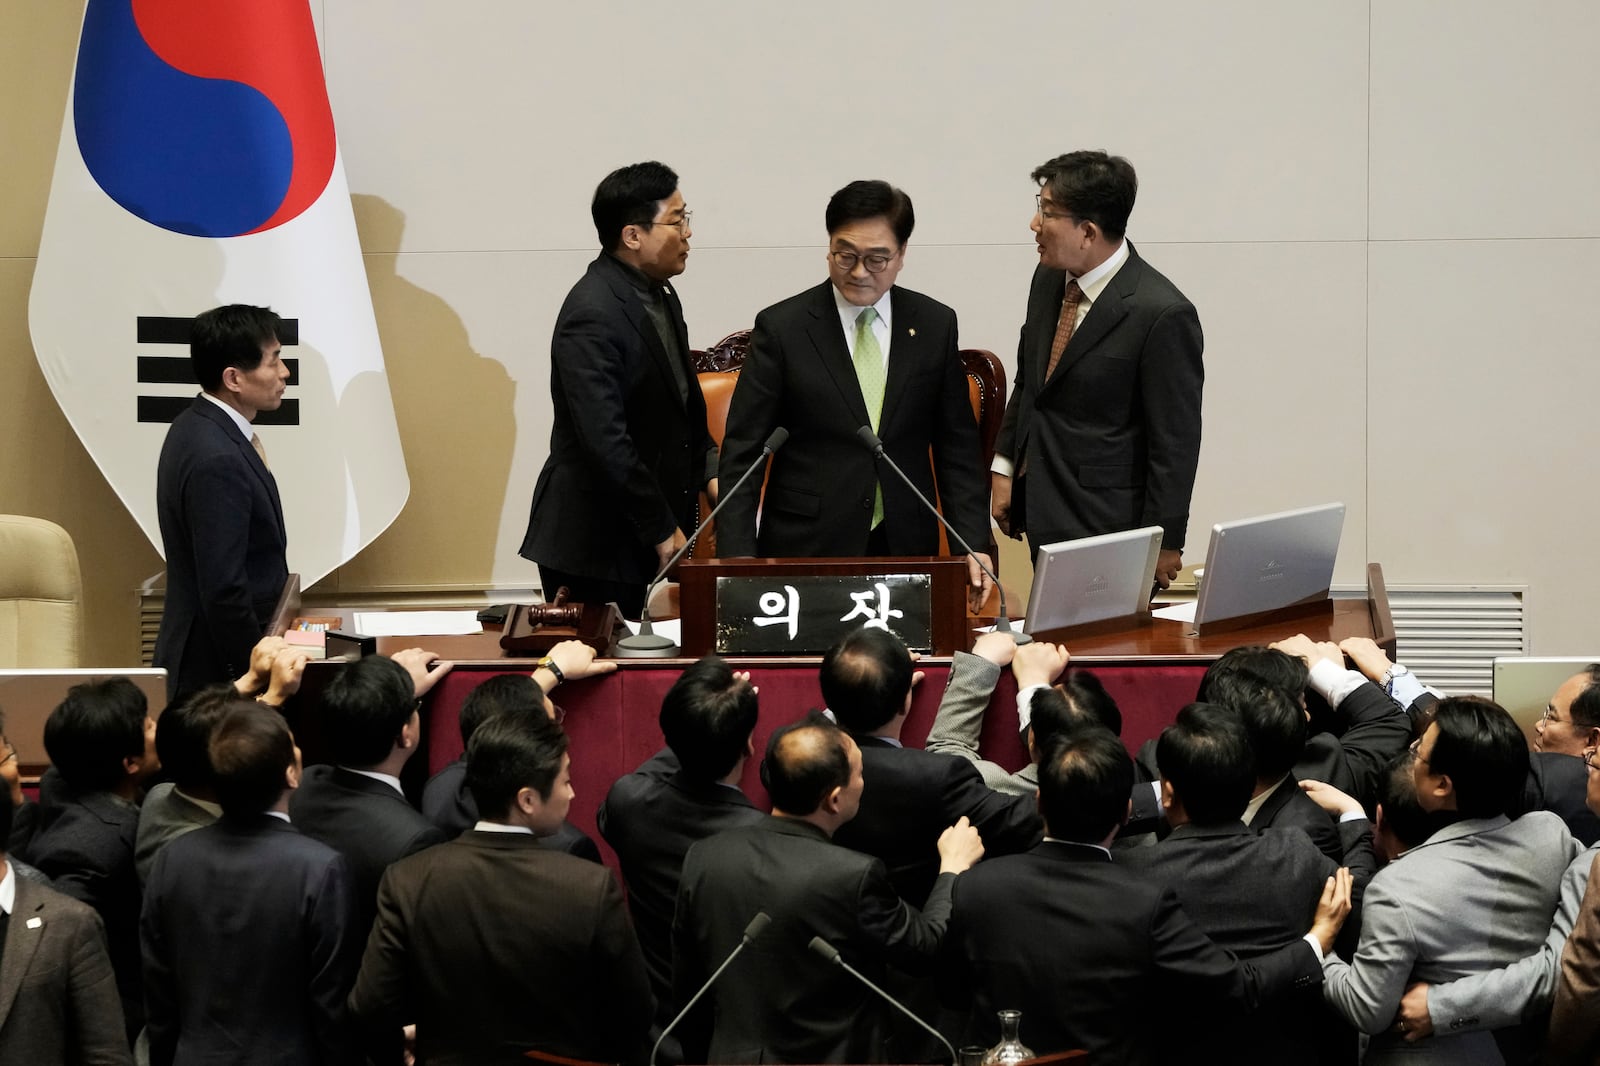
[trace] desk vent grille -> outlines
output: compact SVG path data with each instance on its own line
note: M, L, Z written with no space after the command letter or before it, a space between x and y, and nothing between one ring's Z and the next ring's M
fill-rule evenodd
M1400 659L1427 684L1448 695L1476 694L1488 697L1492 689L1492 660L1498 656L1527 655L1525 587L1435 587L1391 584L1388 589Z

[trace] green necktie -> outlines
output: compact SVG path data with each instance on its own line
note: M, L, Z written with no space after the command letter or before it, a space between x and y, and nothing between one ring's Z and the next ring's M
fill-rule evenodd
M879 427L885 388L885 370L882 352L872 327L878 316L874 307L866 307L857 318L853 362L871 424L876 433ZM885 517L881 485L876 486L871 528L876 529Z

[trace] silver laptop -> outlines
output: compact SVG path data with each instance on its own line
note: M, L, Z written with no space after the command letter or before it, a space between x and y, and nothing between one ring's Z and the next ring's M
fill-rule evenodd
M1326 594L1330 588L1346 506L1334 503L1214 525L1196 606L1195 621L1199 624L1277 610Z
M1600 661L1600 655L1584 657L1496 657L1492 664L1492 698L1509 712L1532 741L1538 722L1545 712L1552 695L1567 679Z
M44 724L49 715L65 698L69 690L76 685L119 677L128 678L145 694L151 718L157 718L166 705L166 669L0 669L0 711L4 714L5 736L17 750L19 761L24 766L49 763L43 742Z
M1042 546L1036 556L1034 576L1022 631L1034 633L1132 615L1148 607L1163 528L1152 526L1135 530L1077 539Z

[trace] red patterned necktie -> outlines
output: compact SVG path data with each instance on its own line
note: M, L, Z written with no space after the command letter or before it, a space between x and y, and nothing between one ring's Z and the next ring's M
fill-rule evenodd
M1050 352L1050 355L1044 380L1048 381L1055 371L1068 344L1076 326L1078 309L1082 299L1083 293L1076 279L1072 279L1067 283L1060 313Z

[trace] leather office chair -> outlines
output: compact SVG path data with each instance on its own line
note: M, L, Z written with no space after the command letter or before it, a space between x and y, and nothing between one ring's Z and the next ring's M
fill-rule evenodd
M710 434L719 447L725 431L727 414L740 369L749 351L751 331L747 329L729 334L707 349L691 351L691 358L705 401ZM1007 380L1003 364L993 352L981 349L964 349L959 352L968 377L969 397L978 426L985 471L992 460L1005 409ZM716 556L714 526L703 534L691 553L693 558L712 558ZM991 536L988 552L998 565L998 552ZM941 551L948 551L947 537L941 528L940 537ZM702 493L700 515L709 513L709 504Z
M60 526L46 520L18 515L0 515L0 668L72 668L80 665L82 650L82 583L77 554L71 536Z

